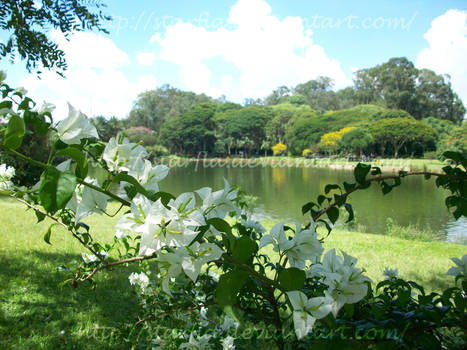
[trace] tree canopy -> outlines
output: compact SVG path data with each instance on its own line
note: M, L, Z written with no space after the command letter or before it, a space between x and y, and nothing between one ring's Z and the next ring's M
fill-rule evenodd
M104 14L103 9L106 6L99 1L69 0L54 1L48 0L37 1L25 0L1 0L0 13L0 29L8 33L8 41L0 43L0 56L4 58L8 57L12 63L17 55L26 61L27 71L36 70L40 73L41 68L50 69L57 68L57 73L62 74L67 68L65 54L49 36L48 31L53 28L58 30L67 38L74 32L84 30L91 30L96 29L100 31L107 32L103 26L104 22L110 20L110 17Z

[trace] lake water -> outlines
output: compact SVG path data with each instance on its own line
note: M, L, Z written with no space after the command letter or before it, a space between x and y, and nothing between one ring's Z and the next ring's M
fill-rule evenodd
M353 171L320 168L274 167L269 166L245 167L222 166L208 167L200 163L186 163L180 167L172 167L168 177L160 183L160 189L177 195L184 192L207 186L215 190L223 188L223 178L227 179L229 183L238 185L249 194L258 197L256 213L261 216L266 216L282 220L286 219L305 220L301 213L301 206L310 201L316 201L316 196L323 192L326 184L331 183L353 182ZM467 220L462 219L456 222L443 203L447 192L434 186L434 179L426 180L421 176L403 178L402 184L390 193L383 196L378 184L374 183L369 189L352 194L349 201L353 206L359 230L375 233L385 233L387 219L391 218L400 226L416 225L421 228L442 234L449 241L465 241L467 237Z

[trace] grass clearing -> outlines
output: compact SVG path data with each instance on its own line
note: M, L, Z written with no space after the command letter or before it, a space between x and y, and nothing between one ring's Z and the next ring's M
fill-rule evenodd
M122 343L121 338L115 338L112 334L119 325L137 321L138 303L128 281L131 268L121 268L109 273L98 273L95 291L86 283L81 284L75 289L69 286L59 289L57 285L67 277L56 268L74 259L80 259L80 254L85 251L69 234L59 227L54 227L51 239L52 245L46 244L41 238L51 223L46 220L38 225L32 209L27 211L23 205L10 199L0 198L0 268L0 349L127 349L130 345ZM439 290L447 287L453 283L452 278L445 276L445 272L451 266L450 257L459 257L467 252L467 246L440 242L423 242L378 235L335 231L326 239L325 247L342 249L359 259L359 266L364 267L373 280L380 280L385 267L398 268L401 276L419 282L430 290ZM86 221L91 227L91 232L97 239L113 237L116 219L103 216L93 216ZM264 223L269 228L273 226L273 221ZM112 211L118 206L111 204Z

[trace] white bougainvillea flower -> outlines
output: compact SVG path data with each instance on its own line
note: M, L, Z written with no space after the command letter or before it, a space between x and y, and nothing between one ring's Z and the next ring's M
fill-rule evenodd
M199 350L208 349L212 349L212 345L209 342L212 337L212 335L206 334L200 337L196 336L196 332L192 332L189 337L189 341L181 344L179 348L180 349Z
M15 175L15 171L14 167L8 166L5 164L1 164L0 167L0 191L9 191L13 190L14 186L13 182L11 180Z
M239 327L239 323L237 323L237 322L227 315L224 316L223 324L220 326L223 331L227 331L233 328L233 329L237 329Z
M141 234L140 255L150 255L158 251L164 246L171 247L179 247L189 245L197 235L196 227L205 225L205 221L202 213L194 208L194 194L184 193L176 199L169 202L169 209L163 205L160 199L156 202L152 202L144 196L139 194L133 198L131 206L131 212L121 217L117 224L117 232L120 236L124 232Z
M54 104L50 103L44 102L41 107L41 108L38 109L38 113L41 114L50 114L54 111L56 107Z
M451 258L452 261L457 265L456 267L452 267L447 271L447 275L453 276L455 277L462 276L466 277L467 275L467 254L465 254L461 259L457 258Z
M90 188L86 186L79 186L82 187L80 192L80 196L74 196L76 203L75 215L76 221L81 221L86 217L95 213L100 214L104 213L107 207L107 203L110 198L109 196L103 193ZM98 180L87 177L84 181L96 186L99 186Z
M82 253L82 257L83 261L87 264L98 261L99 260L97 256L93 254L90 254ZM107 259L109 255L106 251L102 250L101 251L96 254L99 254L103 259Z
M288 239L284 231L284 223L278 223L272 227L269 234L264 236L260 239L260 243L259 247L260 249L272 243L274 251L279 252L283 252L289 250L294 245L293 241Z
M292 305L294 312L293 316L294 322L294 326L298 340L302 338L311 331L314 324L317 319L321 319L327 316L332 311L333 305L333 300L328 297L315 297L308 299L304 293L300 291L292 291L286 293Z
M223 339L221 344L223 348L221 349L226 350L235 350L234 340L236 340L231 336L227 336L227 337Z
M150 282L148 277L145 273L141 272L142 273L131 273L129 277L129 281L131 285L136 285L142 289L143 295L146 292Z
M162 290L168 294L172 293L171 292L169 286L169 282L172 278L176 278L178 276L182 273L182 266L181 264L184 258L187 256L188 252L186 249L174 249L173 252L161 254L159 254L158 258L159 264L161 268L160 278L161 282Z
M251 228L252 229L256 232L261 234L267 231L266 230L263 226L262 226L260 222L256 220L254 220L249 216L248 215L247 220L241 219L241 224L247 228Z
M141 185L147 190L155 193L159 191L158 183L162 180L168 175L169 169L166 165L159 165L153 166L149 160L144 160L140 157L136 162L134 168L128 173L137 179L140 185Z
M191 246L187 247L183 247L180 249L186 249L189 254L184 257L182 261L182 267L186 275L194 282L196 281L199 274L203 265L211 261L219 259L222 255L225 252L215 244L211 243L202 243L194 242Z
M303 230L302 231L301 226L297 221L296 226L295 234L292 239L293 245L287 250L285 252L291 266L303 269L305 268L306 262L308 260L314 262L312 263L319 261L324 250L322 243L318 240L318 236L315 231L311 229Z
M357 259L343 252L344 259L337 255L334 248L326 253L322 260L321 264L313 264L307 271L308 277L318 277L323 276L323 283L329 287L325 292L326 296L334 300L332 312L335 317L341 307L346 304L356 303L365 297L368 291L368 287L367 282L371 282L371 279L363 275L363 271L356 267Z
M116 135L118 136L111 138L105 148L102 156L110 171L124 171L131 172L136 170L141 159L147 156L147 152L143 146L131 142L121 134Z
M90 122L84 114L77 110L72 106L68 104L69 109L69 113L68 117L58 123L57 127L56 127L58 135L61 141L67 144L80 144L81 139L88 138L98 138L98 134L96 129Z
M220 258L224 252L216 244L210 243L201 243L195 242L190 246L184 246L173 249L172 252L163 253L158 256L160 265L163 270L162 275L162 287L165 292L169 293L168 283L170 279L178 276L183 271L195 283L204 264Z
M385 269L383 273L384 276L386 277L385 280L390 280L396 278L397 278L398 274L398 269L392 269L388 267L385 267Z
M229 212L238 212L239 208L235 205L234 201L236 200L238 191L230 187L230 185L224 177L224 189L219 191L213 192L211 188L207 187L195 191L201 198L203 202L201 209L204 213L207 218L215 218L213 217L224 218Z

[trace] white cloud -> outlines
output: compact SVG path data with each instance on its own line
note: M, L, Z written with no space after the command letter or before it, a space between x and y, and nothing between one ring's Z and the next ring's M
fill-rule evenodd
M290 17L280 20L271 14L271 8L264 0L239 0L231 9L228 21L233 29L222 27L214 31L209 31L203 27L180 21L166 29L165 33L157 33L151 38L151 42L160 44L161 53L158 58L179 65L184 87L197 92L202 92L215 96L225 94L228 99L240 101L247 97L255 98L264 97L277 87L283 85L291 86L302 83L321 75L325 75L334 79L336 88L347 86L351 83L342 70L338 61L328 58L323 48L313 43L310 30L305 30L301 17ZM219 73L222 77L217 85L212 81L211 70L213 66L205 62L214 58L220 58L233 69Z
M139 64L149 66L151 66L156 58L156 54L152 53L143 52L136 55L136 59L138 63Z
M467 57L467 11L449 10L444 14L434 19L431 24L431 28L424 34L424 38L428 41L429 47L421 51L418 56L416 66L419 68L427 68L432 70L439 74L450 74L453 90L458 93L464 103L467 103L467 67L466 63Z
M65 80L53 72L45 71L39 80L34 73L19 81L20 85L25 87L36 101L44 100L55 104L57 108L53 115L56 120L62 119L68 114L67 101L74 106L90 116L97 115L124 117L128 114L138 93L156 87L156 78L151 75L143 75L131 80L124 74L124 69L131 63L127 54L116 46L112 40L96 34L80 32L76 33L67 41L62 35L55 31L52 35L66 55L68 67Z

